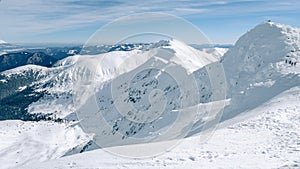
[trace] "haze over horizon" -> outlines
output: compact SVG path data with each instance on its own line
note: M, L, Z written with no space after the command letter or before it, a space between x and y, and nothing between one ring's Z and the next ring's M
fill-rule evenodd
M175 0L171 2L164 0L156 0L149 2L145 2L137 0L133 1L124 1L114 0L108 1L102 0L98 1L92 0L80 1L56 0L49 2L34 0L25 1L11 0L2 0L0 3L0 18L1 22L0 33L0 39L12 43L83 43L96 31L103 26L123 16L139 13L148 12L161 12L177 16L185 19L196 26L215 44L233 44L243 34L258 24L269 20L298 27L300 26L297 20L300 16L300 2L296 0L288 0L283 2L267 0L221 0L214 1L204 0L200 1L192 0Z

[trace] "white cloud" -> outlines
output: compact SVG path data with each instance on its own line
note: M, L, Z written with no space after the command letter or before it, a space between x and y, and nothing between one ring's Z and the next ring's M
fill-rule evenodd
M122 16L139 12L166 12L171 14L183 16L184 15L196 14L205 12L205 9L194 8L190 7L195 2L191 1L181 1L183 0L176 1L154 0L150 2L138 1L133 2L131 1L126 2L126 1L118 3L118 1L104 1L88 0L83 3L80 1L74 1L74 2L67 0L55 0L51 1L29 0L25 1L19 0L4 0L0 5L0 19L3 26L0 27L1 32L12 33L30 33L37 32L41 33L46 32L77 27L88 24L92 24L96 22L107 22ZM204 3L210 2L208 1Z
M276 2L269 0L218 0L214 1L208 0L154 0L150 1L138 0L129 1L113 0L109 1L103 0L87 0L83 1L77 0L54 0L50 1L34 0L2 0L0 3L0 20L1 24L0 29L0 37L3 36L7 37L27 35L39 33L40 34L80 28L95 24L102 25L119 17L135 13L148 12L163 12L187 18L191 17L204 16L212 17L235 16L242 14L259 12L289 10L291 9L295 10L300 8L300 3L296 0L288 0L283 3L278 1ZM251 9L248 5L244 5L238 3L250 3L253 2ZM257 6L253 4L257 2Z

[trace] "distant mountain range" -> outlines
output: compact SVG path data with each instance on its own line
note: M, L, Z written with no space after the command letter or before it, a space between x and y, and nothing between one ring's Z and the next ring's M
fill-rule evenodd
M144 51L159 47L168 45L168 41L162 41L155 43L138 43L132 44L128 43L124 44L109 45L85 46L82 51L82 46L64 47L22 47L24 46L10 44L4 41L1 41L0 46L0 63L0 72L3 71L30 64L42 66L49 67L53 66L53 64L60 60L72 55L80 54L84 55L85 54L92 55L110 52L115 51L123 51L142 50ZM196 48L202 50L206 49L219 48L227 49L231 47L230 45L190 45Z

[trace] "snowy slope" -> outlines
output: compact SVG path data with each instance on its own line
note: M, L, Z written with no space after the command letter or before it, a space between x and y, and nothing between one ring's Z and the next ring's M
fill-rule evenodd
M49 122L28 122L20 121L14 120L16 121L0 121L0 157L1 168L13 168L37 161L43 161L58 158L64 155L68 151L77 146L82 144L83 145L89 141L91 137L84 133L81 128L77 126L73 127L69 125L63 123Z
M233 47L228 50L224 55L221 60L226 75L227 85L227 91L226 95L227 99L230 99L230 105L225 108L221 117L221 121L227 120L233 118L241 113L255 108L266 102L280 93L293 87L300 85L300 56L298 52L300 49L300 40L299 38L300 32L298 28L293 28L287 25L278 24L270 22L261 24L249 31L240 38ZM190 134L196 134L201 131L201 127L202 123L198 124L195 124ZM211 66L218 66L219 62L215 62L204 67L208 68ZM196 71L200 75L203 70L203 68ZM293 60L291 64L289 60Z
M6 76L9 77L19 74L17 75L24 75L24 73L25 73L29 70L34 71L32 72L40 74L38 76L46 75L47 74L48 68L42 66L34 65L28 65L24 66L21 66L14 69L8 70L1 73L1 74Z
M189 73L191 73L206 65L217 61L218 60L214 55L201 51L195 49L189 46L188 46L181 42L177 40L173 40L171 41L170 42L170 46L165 47L165 48L169 48L175 50L176 54L174 54L178 57L173 57L175 58L170 61L173 61L178 64L181 65L186 68Z
M300 133L299 129L300 125L300 108L299 104L300 90L298 86L282 93L264 104L246 113L247 117L243 116L237 117L219 126L219 129L214 132L213 135L208 135L208 140L201 140L201 138L196 136L182 140L179 145L170 151L160 156L146 159L131 159L119 157L102 150L96 150L55 160L51 160L43 163L34 163L30 165L21 167L21 168L26 169L74 168L75 169L100 168L195 168L211 168L222 169L239 168L243 169L262 168L291 168L295 169L300 167Z

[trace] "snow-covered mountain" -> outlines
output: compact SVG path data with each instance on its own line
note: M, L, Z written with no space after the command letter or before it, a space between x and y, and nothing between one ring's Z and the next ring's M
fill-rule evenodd
M114 46L119 50L100 54L90 53L95 48L86 47L81 55L70 56L57 62L53 67L49 68L29 65L2 72L0 78L0 87L5 87L6 91L1 90L1 107L5 107L1 112L1 118L33 120L50 120L50 124L59 125L58 133L67 133L76 127L76 133L64 138L64 134L57 135L58 140L63 139L74 140L70 146L60 147L64 144L56 145L31 158L22 157L25 151L24 146L17 146L10 144L0 147L0 155L6 158L16 156L18 161L14 164L8 162L7 166L16 166L20 164L31 163L36 159L42 161L97 148L89 135L84 134L77 122L79 112L94 109L84 106L87 100L92 99L102 112L105 119L113 128L102 130L108 139L103 139L101 147L118 146L123 146L128 144L153 142L158 145L162 140L156 140L152 137L164 134L164 127L173 123L176 119L178 110L189 112L196 110L195 107L200 107L201 111L195 113L193 125L182 123L181 129L173 135L172 139L179 139L194 136L215 125L220 119L224 128L216 131L216 135L206 144L207 150L197 155L196 147L200 144L196 137L184 139L183 144L164 156L155 158L156 162L152 160L145 161L146 166L159 168L166 163L173 163L177 166L203 165L218 168L220 164L227 160L235 161L236 166L243 165L238 162L246 162L251 168L256 167L249 163L248 158L260 158L277 163L266 168L280 167L286 165L299 165L299 160L293 157L300 156L298 149L299 132L287 133L289 129L296 130L299 125L294 119L298 119L297 113L299 109L298 105L300 78L300 30L289 26L270 22L258 25L240 38L233 47L227 51L222 49L207 49L197 50L177 40L165 41L161 44L154 46L142 48L137 45ZM136 119L139 115L131 111L132 121L122 117L115 106L116 103L124 104L129 103L140 111L147 111L153 104L167 103L164 111L159 119L148 123L142 123ZM185 74L186 81L182 81L182 86L192 85L191 77L195 80L199 94L196 100L188 89L185 96L180 96L180 89L175 80L155 69L149 69L149 66L157 64L162 71L170 69L177 64ZM55 165L59 168L70 166L79 168L85 165L89 167L109 167L104 163L89 164L85 156L77 155L60 160L43 164L35 164L29 167L51 168ZM100 150L94 152L88 153L91 157L95 155L112 160L111 164L115 167L115 160L125 164L128 160L114 157ZM250 151L246 151L248 145L256 142L250 137L255 136L257 130L261 135L261 148ZM165 90L164 97L160 97L152 103L148 103L146 98L156 89ZM20 145L18 139L28 135L29 130L10 138ZM233 143L228 140L228 148L218 141L233 138L238 140ZM293 148L289 153L283 152L288 149L286 138L291 139ZM11 130L7 123L1 121L5 135ZM130 137L149 138L138 142L128 141ZM46 146L53 143L40 139L37 145ZM269 144L278 139L275 145L279 150L270 150ZM118 97L114 96L110 89L115 85ZM46 122L34 122L44 130ZM183 106L179 104L184 97L190 99ZM129 160L134 165L144 165L134 160ZM16 153L7 153L12 147ZM202 161L220 161L216 164ZM35 140L36 136L32 136L27 140ZM23 121L14 121L18 126ZM237 156L242 156L242 161L237 160ZM55 135L54 129L48 136ZM234 146L243 143L239 149ZM213 114L205 114L212 109ZM59 149L58 153L53 153L54 149ZM227 104L224 113L221 109ZM226 52L222 58L220 52ZM270 156L279 156L272 160ZM227 88L222 89L227 81ZM266 131L261 127L267 125ZM225 72L226 81L222 78ZM93 96L88 92L96 92ZM181 120L185 120L186 116L182 116ZM85 128L84 132L92 132ZM241 137L250 139L243 141ZM123 169L129 165L123 164ZM264 138L263 133L269 134ZM286 133L287 137L281 138Z
M300 85L300 70L299 66L300 58L300 29L291 27L291 26L269 22L258 25L241 37L232 48L231 48L225 53L220 62L222 63L226 75L227 85L227 90L226 94L228 99L230 99L230 105L224 109L221 119L223 121L230 119L246 111L253 109L269 100L279 94L293 87ZM191 133L198 133L199 131L198 127L196 124ZM216 62L207 66L212 66L220 63Z
M60 118L65 118L73 112L74 112L72 97L70 95L71 91L74 86L74 81L76 81L74 75L76 71L81 71L78 65L74 66L75 63L86 62L93 65L97 65L100 69L96 70L97 81L104 84L105 82L109 81L126 72L128 72L138 67L146 62L150 58L158 52L156 49L144 51L142 50L121 51L117 51L96 55L79 55L66 58L56 63L56 67L49 69L47 69L56 72L63 70L48 80L43 79L40 86L37 91L45 90L49 95L32 104L28 108L28 112L32 114L41 112L47 114L54 114ZM178 41L171 41L169 46L163 48L171 49L174 58L177 58L173 61L182 65L188 72L192 72L199 68L200 68L209 63L217 61L216 54L220 52L217 51L210 53L201 52L185 45ZM128 64L122 69L118 68L125 59ZM204 57L202 58L197 58L198 54ZM188 53L182 53L182 51L188 51ZM69 97L68 101L64 100ZM59 104L57 103L63 102L63 104Z
M268 22L257 26L241 37L231 49L226 53L222 59L222 63L224 67L228 82L228 98L231 98L231 108L224 113L224 118L229 118L245 110L254 108L259 105L282 92L300 84L300 71L299 67L300 57L300 29L291 27L290 26Z

